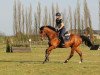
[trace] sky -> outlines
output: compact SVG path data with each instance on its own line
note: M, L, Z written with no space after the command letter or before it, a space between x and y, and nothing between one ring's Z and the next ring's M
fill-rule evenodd
M0 32L2 32L6 34L7 35L12 35L13 33L13 6L14 0L0 0ZM21 0L22 4L26 7L28 7L31 2L32 6L33 14L35 12L38 2L42 3L41 4L41 8L44 9L45 6L47 6L49 10L51 8L52 4L52 3L57 4L58 3L60 10L60 12L64 12L62 11L66 9L67 12L70 5L71 9L72 7L72 11L74 11L76 7L77 3L77 0ZM98 14L98 10L99 2L98 4L99 0L87 0L88 6L91 13L92 21L93 29L95 30L99 30L99 20L98 17L99 19ZM85 0L79 0L81 5L80 8L81 6L81 16L83 13L83 1ZM19 0L15 0L17 1Z

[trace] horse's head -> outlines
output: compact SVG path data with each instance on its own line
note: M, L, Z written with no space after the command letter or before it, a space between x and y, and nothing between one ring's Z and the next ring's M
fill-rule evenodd
M42 41L43 39L43 38L47 36L48 34L48 36L53 35L57 34L56 33L56 29L54 27L48 26L42 26L40 29L40 34Z
M42 41L45 36L46 38L45 26L42 26L40 29L40 33L39 31L41 39Z

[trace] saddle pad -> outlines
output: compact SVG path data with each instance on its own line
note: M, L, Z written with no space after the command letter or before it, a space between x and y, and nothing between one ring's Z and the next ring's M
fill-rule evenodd
M68 41L70 38L70 36L68 35L66 36L64 36L64 41Z

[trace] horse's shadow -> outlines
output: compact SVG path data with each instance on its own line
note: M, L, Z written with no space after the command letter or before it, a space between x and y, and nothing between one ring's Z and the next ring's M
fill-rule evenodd
M37 63L35 62L39 63L42 63L42 61L34 61L24 60L26 61L22 60L24 61L18 60L0 60L0 62L9 62L10 63L14 62L17 63L15 62L22 63L35 63L33 62Z
M6 62L9 63L28 63L39 64L43 64L43 61L34 61L24 60L26 61L22 60L24 61L18 60L0 60L0 63ZM48 61L50 62L45 62L48 63L63 63L59 61Z

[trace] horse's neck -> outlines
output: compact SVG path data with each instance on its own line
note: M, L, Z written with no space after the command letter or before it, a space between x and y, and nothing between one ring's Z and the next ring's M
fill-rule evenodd
M48 39L50 40L57 37L57 33L53 31L48 30L46 34L47 34Z

